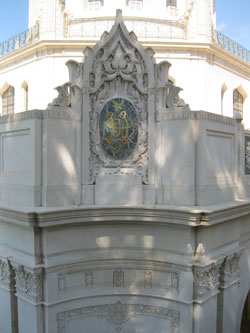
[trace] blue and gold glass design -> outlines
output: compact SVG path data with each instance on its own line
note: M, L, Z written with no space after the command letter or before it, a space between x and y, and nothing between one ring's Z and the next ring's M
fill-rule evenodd
M103 108L100 114L99 123L100 139L101 145L106 154L111 157L115 159L124 159L131 155L135 148L137 144L138 138L138 117L137 112L135 108L131 102L125 99L121 98L114 98L106 103Z
M12 53L27 46L31 44L35 41L39 39L39 24L36 24L36 25L24 31L2 43L0 43L0 58Z
M217 30L215 30L215 37L217 45L227 52L231 54L248 63L250 63L250 51L231 39L230 38L219 31Z
M250 174L250 136L245 136L245 174L248 175Z

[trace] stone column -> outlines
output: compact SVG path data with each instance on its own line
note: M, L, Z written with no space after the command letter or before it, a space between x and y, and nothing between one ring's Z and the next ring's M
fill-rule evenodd
M17 302L15 294L15 286L14 273L10 263L7 257L3 255L0 255L0 297L1 301L0 306L0 333L17 333Z
M193 314L194 322L193 333L204 333L217 332L217 324L215 319L217 316L217 298L219 282L219 276L221 261L216 262L211 260L209 262L194 265L193 273L194 283L193 281L194 295L194 303Z
M43 333L44 331L43 308L42 302L43 300L43 285L42 268L34 268L26 267L17 263L13 263L15 273L16 287L17 304L18 310L18 333Z
M225 258L220 271L220 293L218 297L218 325L217 332L225 333L230 332L236 332L237 320L237 315L236 317L238 302L234 302L238 297L239 290L240 268L239 263L241 251L229 255ZM233 312L236 315L231 316ZM232 306L228 306L229 303Z

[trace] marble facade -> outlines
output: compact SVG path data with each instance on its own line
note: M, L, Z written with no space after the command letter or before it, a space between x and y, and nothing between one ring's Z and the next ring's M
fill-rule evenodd
M250 180L246 168L248 134L236 119L201 111L191 111L189 107L179 96L180 88L168 82L170 63L166 61L156 64L152 49L141 47L133 33L129 33L118 10L115 24L94 47L86 49L83 62L68 61L69 82L57 87L58 95L48 106L47 110L33 110L0 118L0 288L0 332L43 333L165 332L174 333L239 332L244 303L250 288L250 225Z

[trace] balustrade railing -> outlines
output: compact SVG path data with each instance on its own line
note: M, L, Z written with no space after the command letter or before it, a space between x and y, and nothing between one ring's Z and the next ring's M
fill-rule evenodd
M129 31L134 31L138 38L174 39L185 39L185 26L184 22L180 21L173 21L157 20L147 21L143 19L135 18L131 19L125 19L126 25ZM102 35L105 30L108 31L111 29L114 23L112 18L98 19L95 18L91 19L79 18L81 19L77 19L69 20L66 25L65 32L65 36L70 38L99 37Z
M130 30L135 30L138 37L151 38L185 39L184 24L175 22L143 22L144 21L134 20L129 20L126 22ZM67 22L66 27L66 37L99 37L104 30L110 30L113 24L113 20L103 20L75 19ZM27 46L39 39L39 24L36 25L1 43L0 44L0 58L1 58ZM214 40L217 45L227 52L248 63L250 63L250 51L219 31L214 29Z
M39 24L36 24L36 25L32 27L5 41L0 44L0 58L10 54L29 45L35 41L39 39Z
M231 39L230 38L219 31L217 30L215 30L214 38L217 45L223 49L224 50L242 60L248 63L250 63L250 51Z

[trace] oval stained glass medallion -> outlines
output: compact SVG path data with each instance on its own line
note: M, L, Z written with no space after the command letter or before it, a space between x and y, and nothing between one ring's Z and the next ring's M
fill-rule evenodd
M128 157L134 150L136 146L138 138L138 117L137 112L135 108L132 103L125 99L121 98L114 98L106 103L101 111L99 120L100 142L103 149L107 155L115 159L123 159Z

